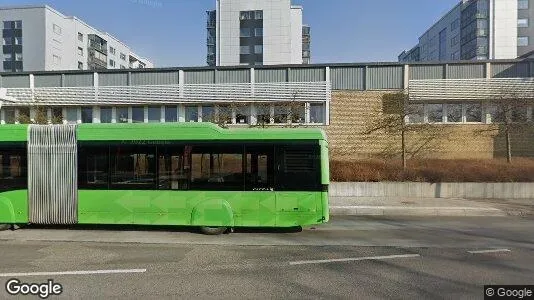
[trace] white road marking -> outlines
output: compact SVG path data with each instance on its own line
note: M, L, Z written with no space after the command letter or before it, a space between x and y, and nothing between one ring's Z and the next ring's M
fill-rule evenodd
M41 272L19 273L0 273L0 277L10 277L31 276L42 276L65 275L80 275L103 274L107 274L130 273L142 273L146 272L146 269L119 269L115 270L99 270L79 271L75 271L53 272Z
M478 250L466 251L469 253L474 254L489 253L506 252L511 252L511 250L507 249L491 249L487 250Z
M378 256L368 257L351 258L331 259L319 260L297 261L289 262L290 265L314 264L328 263L333 262L342 262L353 261L376 260L393 259L398 258L413 258L420 257L420 255L418 254L403 254L401 255Z

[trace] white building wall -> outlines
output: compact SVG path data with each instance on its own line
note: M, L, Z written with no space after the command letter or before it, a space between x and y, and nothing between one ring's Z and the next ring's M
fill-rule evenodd
M292 12L290 0L217 0L217 64L222 66L229 65L240 65L240 11L263 10L263 61L264 65L298 63L302 63L302 11L301 9L292 16ZM293 27L299 27L300 37L298 40L299 46L293 45L292 40L294 36L292 30ZM300 58L296 59L297 54L292 54L292 51L297 51ZM291 24L294 19L298 24L294 26Z
M291 29L291 64L303 64L302 55L302 37L303 15L303 11L301 6L293 6L291 9L291 23L290 21Z
M490 43L493 55L492 59L512 59L517 57L517 40L518 32L517 27L518 11L517 0L492 0L491 11L490 28L492 28L492 40Z
M83 69L88 69L88 34L96 34L106 40L108 45L108 53L107 64L110 69L118 69L122 66L130 68L130 56L134 56L140 61L144 63L146 68L152 68L154 64L147 59L140 57L132 52L128 46L109 34L95 29L77 18L65 16L59 12L47 6L35 6L37 7L0 8L0 21L11 21L22 20L23 47L23 71L60 70L78 70L78 62L83 62ZM78 33L83 33L83 41L78 41ZM114 68L110 64L110 58L116 62ZM114 55L110 51L110 47L116 48ZM120 53L125 54L125 60L121 59ZM3 62L3 54L0 52L0 57ZM3 65L0 64L0 70L3 71ZM82 48L81 55L78 47ZM136 68L139 64L134 64Z
M22 48L23 60L23 69L31 71L44 70L45 68L45 57L42 55L36 55L35 53L45 53L45 39L46 41L45 29L43 25L45 22L45 15L44 10L39 8L21 9L4 9L0 8L0 30L3 29L3 21L13 21L22 20L22 29L23 44ZM3 64L4 58L3 51L0 51L0 70L3 71Z

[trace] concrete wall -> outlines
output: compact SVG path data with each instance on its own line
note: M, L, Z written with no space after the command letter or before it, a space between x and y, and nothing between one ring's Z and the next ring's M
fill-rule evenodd
M337 91L333 93L330 108L331 124L325 128L329 139L332 159L358 159L399 157L401 146L400 135L389 134L382 131L368 135L364 132L387 111L382 95L393 92L349 91ZM506 156L505 135L495 124L485 124L484 118L482 123L447 123L431 125L440 132L434 140L423 147L414 158L467 159L489 159ZM534 131L532 127L512 133L512 156L522 156L527 157L534 156ZM407 149L412 152L421 147L427 140L425 136L414 134L407 134ZM483 117L486 113L488 106L483 106ZM495 131L481 132L489 129L495 129Z
M332 183L329 190L330 196L337 197L412 197L435 198L463 198L510 199L515 198L519 199L534 198L534 183L433 183L435 184L428 183L406 182L399 183L389 182L370 183L360 182L346 182L344 183Z

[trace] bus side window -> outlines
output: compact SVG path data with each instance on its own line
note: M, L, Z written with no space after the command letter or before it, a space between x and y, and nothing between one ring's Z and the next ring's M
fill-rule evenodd
M27 166L26 158L26 154L20 152L25 152L25 149L21 149L16 153L4 152L0 151L0 191L27 188L27 175L26 164Z
M98 188L108 187L109 171L109 147L82 147L80 150L78 159L79 163L79 187L93 188L100 187Z
M277 147L277 159L276 186L277 190L286 191L320 191L321 187L320 182L320 150L318 145L286 145Z
M247 191L262 191L274 189L273 183L274 183L274 150L273 146L246 146L246 177L245 182Z
M188 190L189 186L190 170L188 160L189 162L189 155L187 155L187 147L158 147L158 188L161 190Z

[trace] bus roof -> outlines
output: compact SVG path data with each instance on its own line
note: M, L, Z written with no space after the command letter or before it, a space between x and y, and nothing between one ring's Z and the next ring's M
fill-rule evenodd
M228 129L222 128L212 123L117 123L113 124L79 124L77 129L78 141L115 141L138 140L326 140L326 136L323 130L318 128L234 128ZM27 140L27 129L28 125L2 125L0 128L0 142L18 142Z

